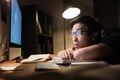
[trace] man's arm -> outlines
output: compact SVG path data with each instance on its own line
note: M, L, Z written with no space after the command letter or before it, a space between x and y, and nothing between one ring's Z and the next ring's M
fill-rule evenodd
M113 50L108 46L104 44L100 43L101 44L98 44L86 47L79 49L78 49L73 52L74 58L76 60L93 60L99 58L108 56L112 54L113 54Z

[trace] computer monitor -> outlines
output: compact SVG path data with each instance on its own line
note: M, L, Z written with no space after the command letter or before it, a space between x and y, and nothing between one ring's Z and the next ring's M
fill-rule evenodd
M22 35L21 37L22 33L22 16L20 7L17 0L10 0L10 26L9 31L10 29L9 34L10 34L9 37L9 52L8 59L11 60L21 56L21 39Z

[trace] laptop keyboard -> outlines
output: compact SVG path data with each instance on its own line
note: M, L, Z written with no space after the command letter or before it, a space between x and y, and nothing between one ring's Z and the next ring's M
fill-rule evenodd
M36 65L35 69L39 71L40 70L56 70L60 69L58 65L54 63L42 62L38 62Z

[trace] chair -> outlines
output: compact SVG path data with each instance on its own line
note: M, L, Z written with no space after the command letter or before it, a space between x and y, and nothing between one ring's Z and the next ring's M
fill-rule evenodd
M104 29L102 33L102 36L105 37L109 36L110 35L119 35L120 37L120 28L111 28L107 29Z

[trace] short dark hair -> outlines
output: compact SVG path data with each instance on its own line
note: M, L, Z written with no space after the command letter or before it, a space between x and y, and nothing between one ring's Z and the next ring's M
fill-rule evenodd
M81 23L85 25L89 35L90 35L94 32L98 32L99 36L98 34L98 39L101 38L101 33L103 29L102 25L100 23L90 16L80 16L76 18L71 21L71 26L70 24L71 28L75 25L73 24L80 23Z

